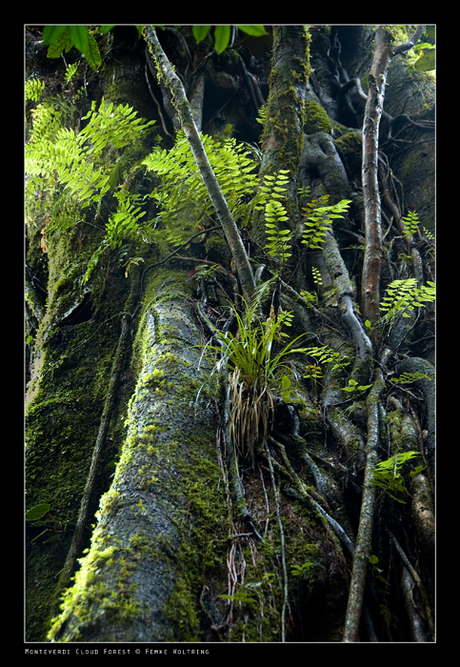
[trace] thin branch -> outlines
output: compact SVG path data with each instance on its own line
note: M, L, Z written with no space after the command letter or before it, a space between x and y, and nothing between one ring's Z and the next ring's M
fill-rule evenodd
M362 500L358 533L355 546L355 550L343 638L343 642L354 642L358 641L359 624L362 610L366 578L371 545L376 487L373 483L372 469L377 465L377 448L379 440L380 429L379 406L381 393L385 384L381 370L376 369L376 379L367 399L368 422L367 427L367 455Z
M392 52L392 57L399 54L404 53L412 49L421 37L425 29L425 25L419 25L414 32L410 38L405 42L393 47Z
M171 93L173 103L195 159L196 163L220 222L234 259L236 269L246 300L250 302L256 287L254 276L242 239L227 202L223 194L208 158L194 120L192 110L183 85L162 48L153 26L145 26L144 33L150 54L154 60L160 75Z

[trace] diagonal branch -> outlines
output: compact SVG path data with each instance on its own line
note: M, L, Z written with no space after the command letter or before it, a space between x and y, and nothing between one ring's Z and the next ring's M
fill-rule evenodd
M173 103L176 109L180 122L188 141L209 196L212 202L233 256L236 269L246 300L250 303L256 285L252 269L241 237L228 205L217 180L206 153L194 120L191 107L182 83L161 46L153 26L145 26L144 33L150 54L154 60L159 74L171 93Z

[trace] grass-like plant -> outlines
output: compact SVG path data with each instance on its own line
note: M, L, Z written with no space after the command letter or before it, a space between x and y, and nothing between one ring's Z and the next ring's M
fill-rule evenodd
M305 333L282 345L288 334L282 330L286 326L291 326L292 316L291 311L282 311L277 314L272 306L269 317L265 321L255 315L257 304L250 307L246 303L246 312L244 317L234 309L238 327L237 333L216 330L215 335L220 345L207 346L222 353L218 366L220 371L228 372L231 404L229 430L239 455L253 455L257 443L263 442L270 430L277 396L286 397L293 371L287 363L287 356L297 353L305 352L307 348L299 348L295 346Z

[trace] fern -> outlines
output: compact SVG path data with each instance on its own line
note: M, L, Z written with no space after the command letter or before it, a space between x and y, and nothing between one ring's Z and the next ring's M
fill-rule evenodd
M399 314L407 318L416 307L424 307L427 303L435 301L435 283L427 280L427 284L417 288L417 282L415 278L395 280L388 286L385 296L380 304L380 311L384 314L381 320L383 323L388 322L392 325Z
M404 480L401 473L402 468L405 463L419 456L419 453L415 451L407 451L393 456L386 460L380 462L371 471L373 478L371 483L381 488L394 500L403 504L406 502L402 499L409 494L408 493ZM417 467L417 472L420 472L421 467Z
M317 267L312 266L312 270L313 282L318 286L322 285L322 278L321 273Z
M391 381L394 383L402 385L405 384L412 384L412 383L425 378L429 380L430 378L429 376L423 373L417 372L409 373L411 372L404 372L398 377L393 377Z
M45 83L35 78L33 78L26 81L25 86L25 99L35 101L33 102L38 102L43 92L45 87Z
M104 196L116 187L140 146L143 138L153 125L155 121L145 121L128 105L115 105L102 100L97 109L94 101L90 110L82 120L87 121L85 127L78 133L64 126L65 115L58 102L40 104L33 112L33 129L25 150L26 164L26 212L28 219L47 213L47 231L64 230L84 215L83 211L91 205L96 205L99 212ZM100 256L106 249L119 247L125 238L137 238L143 228L138 222L144 215L142 205L144 200L130 194L125 187L113 195L118 200L117 209L111 216L106 225L106 234L90 260L84 279L88 280Z
M402 217L403 229L404 227L403 236L410 240L413 235L417 233L419 224L419 219L417 213L414 211L409 211L406 217Z
M302 236L302 243L310 250L321 249L328 230L335 219L343 218L344 214L347 210L351 201L345 199L334 205L326 205L330 195L322 195L318 200L314 200L310 202L303 208L306 216L305 223L305 227Z
M97 111L94 101L89 112L82 120L88 120L87 126L77 134L73 130L60 126L60 115L49 105L41 105L35 111L32 137L26 147L26 173L40 176L45 179L52 177L84 208L94 202L99 202L110 189L110 179L111 161L106 159L107 151L135 145L154 121L146 122L137 116L136 112L127 105L116 106L103 100Z
M207 191L184 133L179 131L174 146L170 151L157 148L143 161L144 167L161 177L161 184L151 193L160 210L158 221L167 233L172 233L177 246L181 243L192 233L196 226L208 220L215 213ZM246 145L238 145L235 139L231 137L213 139L206 135L201 135L202 141L211 165L234 218L238 223L245 224L250 214L249 203L252 199L258 183L256 171L258 164L249 154Z
M333 363L332 370L348 366L350 362L350 360L339 352L325 345L320 347L311 347L306 349L305 352L310 356L317 360L318 364L329 363Z
M136 238L139 234L139 228L138 221L145 215L145 211L142 211L141 206L137 206L133 203L133 199L128 196L124 196L120 201L116 212L109 220L106 225L107 237L111 247L114 249L121 246L122 242L127 238Z
M274 175L265 175L263 182L260 186L254 202L254 210L264 210L265 222L267 241L265 248L270 256L283 263L291 256L290 247L292 239L292 232L288 228L280 229L289 219L286 209L282 201L286 196L289 171L281 169Z

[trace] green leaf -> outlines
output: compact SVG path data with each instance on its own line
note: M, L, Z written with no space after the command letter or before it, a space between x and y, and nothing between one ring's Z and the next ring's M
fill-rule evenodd
M88 31L86 26L78 25L70 26L69 25L70 35L73 43L76 47L81 53L85 54L88 46Z
M194 24L193 29L193 34L197 43L199 43L205 39L208 34L210 30L211 26L201 25L195 26Z
M89 32L87 36L88 38L87 49L85 55L86 60L92 69L95 70L100 66L102 61L101 56L95 37Z
M214 35L215 41L214 45L215 49L218 54L222 53L228 45L230 38L230 25L220 25L215 27Z
M435 49L430 49L422 54L414 64L415 69L419 71L429 71L435 69Z
M100 28L102 33L105 34L111 30L116 26L114 25L101 25Z
M41 518L49 511L50 507L49 503L43 503L34 507L27 511L25 517L26 521L33 521L37 520Z
M73 44L68 26L65 26L63 31L56 40L53 39L48 48L47 57L52 58L59 58L63 52L68 52L72 48Z
M43 44L47 45L51 44L57 40L67 28L67 26L45 26L43 32Z
M285 376L282 377L282 382L281 380L282 388L285 390L289 389L291 386L291 381L289 377L285 375Z
M252 36L262 36L268 34L263 25L237 25L237 28L243 32Z

